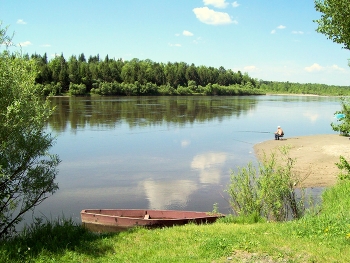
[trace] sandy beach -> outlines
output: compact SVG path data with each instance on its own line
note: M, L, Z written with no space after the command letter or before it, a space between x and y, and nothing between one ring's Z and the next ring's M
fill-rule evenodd
M254 147L255 153L260 161L264 151L268 156L273 151L278 151L279 146L288 145L291 147L289 154L290 157L296 160L294 170L303 177L308 175L306 179L302 182L302 187L318 187L331 186L335 184L337 180L337 175L340 171L335 164L339 159L340 154L350 161L350 141L348 137L333 134L331 135L318 135L294 137L287 137L282 140L271 140L256 144Z

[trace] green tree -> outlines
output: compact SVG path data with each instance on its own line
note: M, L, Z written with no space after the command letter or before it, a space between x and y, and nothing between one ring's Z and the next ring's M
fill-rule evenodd
M50 83L51 81L51 76L52 74L48 66L47 54L45 53L43 57L42 57L39 55L32 55L32 59L35 59L37 63L39 72L36 78L36 83L45 84Z
M154 83L159 86L166 84L166 79L164 71L164 65L161 63L154 63L151 65L149 65L147 70L148 82Z
M316 31L325 35L335 43L343 44L345 49L350 49L350 5L348 0L315 0L315 7L316 11L323 13L322 14L320 19L314 20L314 22L318 23L318 27Z
M109 65L112 60L109 59L108 54L105 58L105 60L99 63L99 69L101 73L102 80L106 82L111 82L113 81L112 74L110 67L110 65Z
M111 74L113 81L115 81L121 83L122 81L121 73L124 63L121 58L116 61L116 60L111 61L110 64Z
M128 62L126 63L125 63L122 69L121 74L121 75L123 82L130 84L134 83L136 80L135 74L134 71L133 63L132 62Z
M59 83L59 76L61 68L61 60L60 56L55 56L55 58L50 61L49 64L50 71L52 74L51 78L53 82L57 83L58 81Z
M75 84L80 84L81 82L80 74L79 65L78 61L76 57L72 55L69 60L68 63L68 71L69 81Z
M166 83L170 86L174 88L176 87L176 69L175 65L169 62L168 62L164 68L165 75L166 81Z
M66 92L69 88L69 79L68 68L67 63L63 55L64 54L61 54L60 61L61 64L59 76L59 81L61 84L62 87Z
M338 131L342 134L348 136L349 136L350 132L350 99L347 97L342 97L341 100L341 108L343 108L339 111L335 112L335 116L337 117L337 122L335 123L331 123L331 126L334 131Z
M87 90L90 90L92 86L92 75L90 71L89 64L86 62L81 62L79 68L81 79L81 83L86 85Z
M11 54L6 47L0 54L0 149L0 238L4 239L14 233L15 227L23 218L23 214L32 209L57 190L58 186L54 181L57 173L56 167L59 163L58 155L49 155L48 151L55 139L44 132L44 127L52 112L49 101L39 97L35 87L35 80L37 73L37 65L35 60L25 60L19 53ZM6 33L7 28L3 29L0 22L0 46L11 42Z
M81 53L78 58L78 61L81 62L86 62L86 59L84 53Z
M175 64L177 68L176 75L177 83L176 87L179 86L187 86L187 84L186 71L188 66L185 62L181 62L179 63L175 63Z
M186 69L186 79L189 81L195 81L197 84L200 83L200 79L197 68L193 63Z

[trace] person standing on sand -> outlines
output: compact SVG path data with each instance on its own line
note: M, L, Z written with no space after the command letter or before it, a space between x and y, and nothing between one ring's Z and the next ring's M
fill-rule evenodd
M278 125L277 130L275 133L275 140L279 140L280 137L283 137L284 133L281 127L279 126Z

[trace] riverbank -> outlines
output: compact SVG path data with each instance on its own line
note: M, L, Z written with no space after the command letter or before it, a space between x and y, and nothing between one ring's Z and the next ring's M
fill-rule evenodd
M322 187L335 185L339 171L335 163L339 162L339 156L342 155L348 160L350 159L350 141L348 137L340 136L336 134L329 135L318 135L294 137L289 138L287 137L282 140L271 140L256 144L254 147L255 153L260 161L264 152L269 155L273 151L277 150L281 146L290 146L289 156L296 160L295 165L295 171L302 177L306 177L302 184L303 187Z
M242 218L230 217L220 218L217 223L200 225L193 224L155 229L137 228L118 233L100 234L91 233L79 225L75 225L72 220L60 220L44 223L37 223L17 237L10 240L0 240L0 262L31 262L35 263L48 262L139 262L186 262L190 263L229 262L293 262L297 263L306 262L348 262L350 257L350 233L349 229L350 203L347 195L350 191L350 182L347 180L326 190L323 195L322 207L317 214L309 214L301 220L290 221L285 223L265 222L253 223L253 217Z

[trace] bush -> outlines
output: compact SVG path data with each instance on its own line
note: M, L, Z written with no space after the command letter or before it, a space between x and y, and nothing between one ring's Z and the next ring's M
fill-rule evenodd
M191 95L192 93L190 89L191 88L186 87L178 86L177 90L176 90L178 95Z
M41 84L36 84L36 88L40 96L53 96L61 94L62 90L62 87L60 83L58 82L59 83Z
M339 131L342 135L349 136L350 132L350 103L349 98L346 98L342 97L341 100L341 105L342 109L339 111L335 112L335 115L340 114L341 117L337 118L337 123L331 123L331 126L334 131Z
M161 85L158 89L158 93L161 95L172 95L176 94L176 90L171 86L169 84L167 85Z
M85 95L86 93L86 85L84 84L78 84L70 83L69 88L69 93L72 95Z
M23 58L20 53L11 54L6 50L0 53L0 143L0 239L4 239L14 234L16 225L22 220L24 214L33 209L59 188L55 180L57 172L56 168L60 161L57 155L50 154L49 150L54 142L54 137L45 132L44 128L53 111L49 100L43 100L38 91L34 81L38 71L35 61ZM0 22L0 43L11 42L6 36L6 30L1 29Z
M259 173L250 162L246 168L238 168L238 172L231 172L231 181L228 190L230 197L230 204L235 214L241 216L251 216L255 217L257 215L267 219L267 220L282 221L299 218L302 216L305 209L303 198L298 198L294 187L298 186L301 180L292 171L294 160L288 157L288 147L283 147L279 149L279 156L281 156L281 160L277 160L276 153L272 153L269 159L264 154L263 163L259 165ZM281 164L277 164L277 161L281 161Z
M338 178L341 180L350 180L350 165L343 156L340 156L340 162L335 165L340 169L340 173L338 174Z

